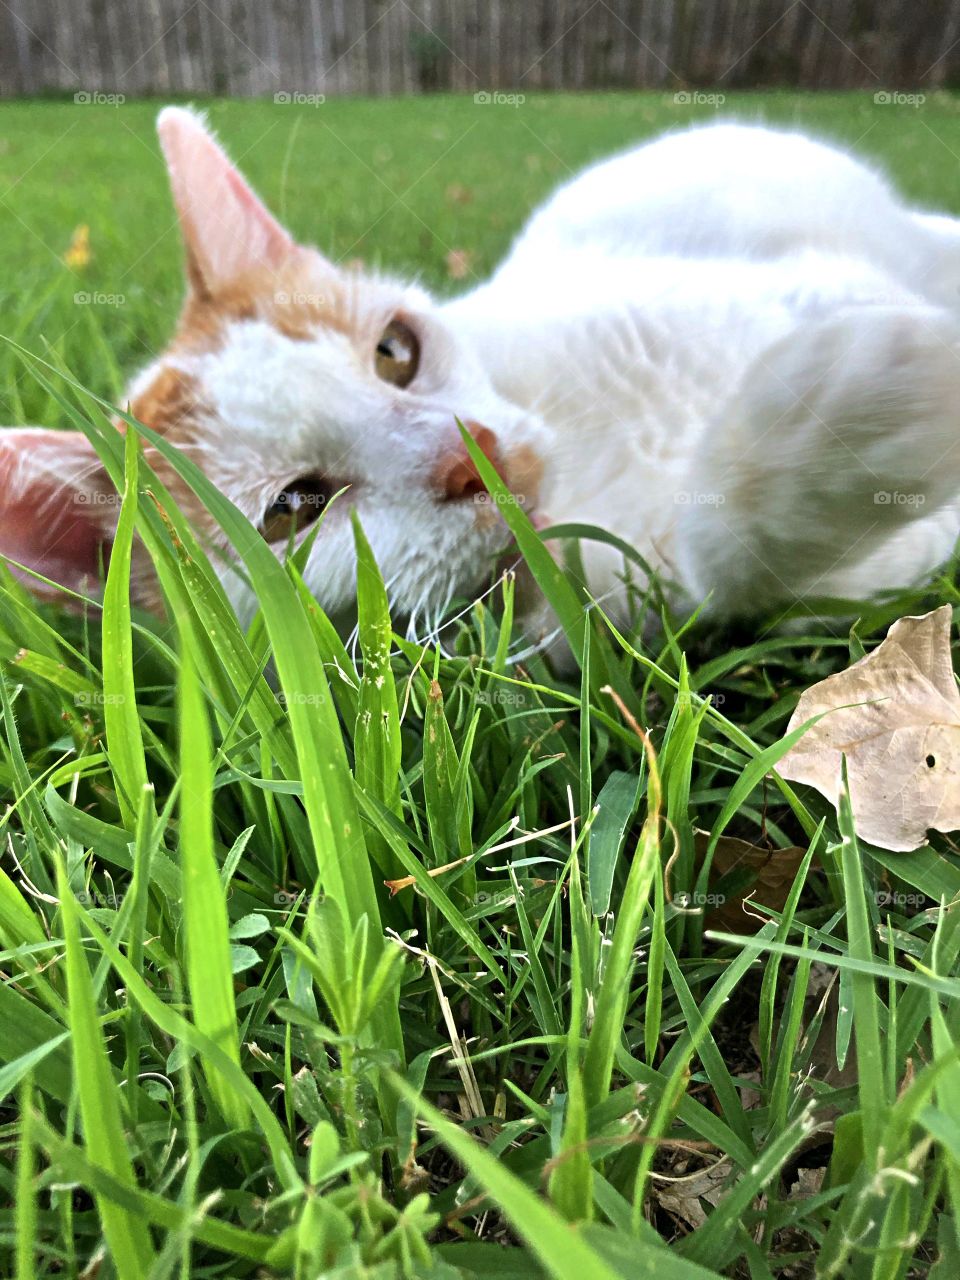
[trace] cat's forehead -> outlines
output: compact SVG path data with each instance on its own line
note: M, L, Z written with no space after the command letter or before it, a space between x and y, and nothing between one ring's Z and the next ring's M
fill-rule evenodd
M349 443L358 423L377 418L383 393L372 372L372 348L376 338L372 334L364 345L354 334L331 326L315 326L304 340L278 329L265 318L241 319L227 326L223 345L218 350L188 358L187 367L192 370L209 411L210 431L222 445L221 452L235 453L251 447L268 468L286 469L310 457L320 439L343 448Z
M310 341L323 331L343 334L359 341L415 291L391 281L377 278L356 269L340 270L311 250L301 249L289 257L279 269L263 268L246 272L219 289L214 297L192 294L187 299L171 347L176 350L214 352L223 346L231 326L243 320L259 320L291 340Z
M326 363L331 375L348 371L348 356L371 349L391 316L427 301L418 289L352 270L339 270L310 250L302 250L279 270L249 271L211 297L192 293L187 299L173 337L166 351L132 383L129 394L132 414L182 447L201 439L225 401L236 402L238 395L254 402L278 396L277 380L296 382L301 374ZM307 392L307 385L283 387L284 396Z

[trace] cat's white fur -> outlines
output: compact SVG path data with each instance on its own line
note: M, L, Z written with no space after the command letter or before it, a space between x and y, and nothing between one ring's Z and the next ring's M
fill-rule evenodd
M801 134L725 123L671 134L591 168L563 187L530 221L492 281L444 308L445 317L474 343L497 388L514 403L537 409L554 434L553 467L542 501L553 520L590 520L621 535L674 577L692 603L711 593L715 608L730 613L762 609L809 595L861 598L920 578L949 555L960 528L960 221L910 210L882 177L853 157ZM615 588L620 566L615 552L587 543L584 556L595 595Z
M417 317L423 352L416 393L405 394L372 378L348 339L339 333L319 331L312 342L289 339L265 322L246 321L229 326L223 348L200 356L176 356L176 365L198 380L215 409L218 427L202 460L206 470L256 524L285 482L318 468L352 486L343 500L329 511L304 576L325 608L335 614L350 606L356 591L355 542L347 505L356 506L398 614L428 629L459 591L477 589L505 540L504 526L486 502L439 502L428 480L439 452L461 450L457 420L475 419L495 429L500 439L550 450L549 437L537 419L497 394L473 351L432 316L433 305L422 291L378 281L369 300L381 315L371 330L381 332L398 309ZM254 605L242 580L228 574L226 584L240 615L248 618Z
M721 613L744 613L813 596L864 597L920 578L951 553L960 517L960 220L909 209L884 178L856 158L798 133L728 123L674 132L589 169L562 187L531 219L491 280L451 302L436 302L417 286L364 277L350 295L351 332L319 325L306 342L257 317L233 319L210 350L169 349L133 386L134 396L170 365L196 381L207 409L197 460L256 524L280 488L302 472L322 471L352 484L351 493L399 613L435 618L453 594L479 589L507 532L488 503L442 501L431 478L436 457L462 449L455 419L479 421L495 433L503 459L533 450L544 463L543 481L524 497L541 519L597 523L634 545L693 605L707 596ZM193 267L215 290L254 258L270 267L287 259L293 244L255 198L193 113L168 107L159 124ZM329 612L350 605L354 591L353 537L345 503L328 514L306 569L307 581ZM377 380L371 358L377 335L401 311L422 338L422 368L405 391ZM590 590L615 611L624 598L621 557L602 543L583 544ZM318 253L295 250L304 292L323 291L344 276ZM247 616L256 604L238 578L229 578L234 599ZM18 448L9 432L0 451Z
M852 156L799 134L725 123L672 134L590 168L559 190L532 218L492 280L450 303L435 305L422 292L387 295L383 320L400 304L425 325L426 386L414 387L416 410L400 405L398 449L379 387L365 391L346 354L319 340L315 349L239 325L228 347L202 371L225 421L295 455L298 468L330 449L374 485L373 502L357 502L396 601L418 614L479 583L499 531L478 526L476 509L455 510L426 499L416 477L455 413L485 421L504 442L534 442L547 466L536 507L552 522L594 522L629 541L695 604L708 595L719 612L749 612L813 595L858 598L914 581L948 556L960 529L960 221L910 210L882 177ZM307 572L321 599L335 609L353 594L353 565L348 529L330 520ZM616 551L594 541L582 547L591 591L616 611L623 563ZM322 382L328 411L312 445L300 447L315 390ZM264 364L276 361L278 375L264 377Z

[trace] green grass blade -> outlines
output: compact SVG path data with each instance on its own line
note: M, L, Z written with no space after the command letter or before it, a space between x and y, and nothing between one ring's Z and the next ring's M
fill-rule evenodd
M639 776L615 770L606 780L597 797L598 812L591 829L587 866L591 910L595 916L605 916L610 909L616 867L620 857L627 828L639 803L641 784Z
M634 953L653 878L659 867L659 783L656 773L656 764L650 752L650 792L649 809L628 874L622 901L619 906L602 982L596 997L596 1012L584 1064L584 1074L587 1104L590 1108L603 1100L609 1089L616 1050L622 1036L624 1017L630 993L630 978L635 964Z
M108 751L117 787L117 795L124 824L131 830L135 827L140 797L148 782L141 723L138 715L133 665L130 601L130 578L133 537L138 505L139 441L132 431L126 436L125 481L123 500L109 564L103 604L103 666L104 716Z
M28 1075L20 1092L20 1117L19 1150L17 1159L15 1209L16 1231L16 1280L34 1280L36 1274L35 1265L35 1253L38 1235L37 1226L37 1197L35 1184L36 1164L34 1147L33 1094L32 1080Z
M505 1168L502 1162L488 1152L416 1093L403 1078L391 1073L391 1082L398 1093L412 1105L508 1218L520 1236L527 1241L549 1275L557 1280L618 1280L619 1273L604 1262L584 1240L577 1227L568 1225L552 1208ZM663 1258L659 1258L660 1270L655 1270L657 1259L654 1251L638 1248L636 1254L637 1270L633 1273L638 1279L645 1275L664 1275Z
M705 1224L683 1242L682 1254L691 1260L701 1264L718 1263L726 1269L729 1264L731 1247L742 1218L747 1213L752 1202L770 1180L774 1178L787 1159L813 1127L812 1110L809 1109L764 1147L754 1163L735 1184Z
M589 1221L593 1216L593 1189L594 1177L588 1140L589 1130L580 1048L585 1009L588 930L599 931L588 915L583 896L578 857L576 853L571 860L569 883L572 946L570 1019L567 1036L567 1087L563 1131L559 1150L554 1158L549 1187L551 1198L558 1211L570 1222Z
M201 499L220 524L241 557L255 585L274 654L278 675L284 691L304 789L304 803L314 844L320 881L344 904L353 923L366 913L372 925L368 958L372 970L383 949L379 907L353 791L342 736L326 678L306 614L291 581L269 547L239 511L212 484L198 467L154 432L130 419L133 429L142 432ZM403 1058L403 1042L397 1010L382 1006L377 1016L376 1034L380 1042Z
M185 645L181 659L179 713L181 782L180 809L180 850L187 979L196 1027L216 1043L233 1062L240 1064L240 1043L234 992L227 907L213 846L212 813L212 744L208 717L189 645ZM218 1071L206 1066L210 1088L224 1117L234 1126L243 1127L249 1118L247 1109Z
M123 1187L135 1188L136 1182L127 1146L116 1085L96 1007L92 980L80 936L79 911L63 869L58 867L58 885L65 944L72 1054L85 1141L91 1162L112 1176ZM104 1234L119 1275L135 1280L146 1276L154 1259L149 1233L143 1219L108 1196L96 1196Z
M886 1085L881 1046L879 999L875 980L865 972L853 970L850 977L853 1000L853 1017L857 1051L858 1085L863 1127L864 1147L869 1161L880 1157L882 1124L886 1102ZM839 822L842 838L841 860L847 911L848 946L850 957L866 964L875 960L861 859L854 824L845 761L843 788L839 809Z
M78 1182L91 1187L98 1194L108 1198L138 1220L172 1232L182 1225L183 1213L179 1205L161 1195L128 1184L89 1160L81 1149L63 1138L40 1117L35 1117L39 1143L47 1153L52 1163L61 1168L66 1175ZM262 1261L272 1246L272 1237L209 1218L199 1218L192 1223L193 1236L218 1250L247 1260Z
M392 632L387 595L379 569L355 511L352 515L357 561L357 600L359 637L363 663L354 737L356 785L376 796L385 807L400 816L401 737L396 685L391 668ZM383 839L374 839L369 844L385 877L396 877L399 869Z
M244 1099L263 1135L279 1180L286 1190L299 1192L303 1185L291 1156L287 1142L271 1108L254 1083L220 1047L186 1018L159 998L122 953L85 910L78 907L87 927L120 977L131 998L139 1004L145 1016L168 1036L183 1042L196 1054L209 1059L238 1095Z

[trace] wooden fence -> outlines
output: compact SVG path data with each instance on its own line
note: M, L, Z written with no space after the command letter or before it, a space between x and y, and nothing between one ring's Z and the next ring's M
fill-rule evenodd
M0 5L0 96L47 93L274 95L278 94L377 95L437 91L467 92L630 87L664 88L781 85L906 91L960 84L960 0L684 0L4 0Z

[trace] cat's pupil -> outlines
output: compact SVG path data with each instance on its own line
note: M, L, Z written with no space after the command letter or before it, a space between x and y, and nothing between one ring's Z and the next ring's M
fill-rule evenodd
M410 384L418 371L420 356L420 343L412 329L401 319L393 319L382 334L375 348L375 371L382 380L402 389Z
M320 516L332 493L331 485L320 476L304 476L283 489L269 506L261 522L260 530L268 542L283 540L312 524Z
M270 510L273 515L289 511L298 511L308 503L308 495L298 489L287 489L280 494Z
M413 353L410 347L394 337L380 341L377 348L378 354L387 359L399 362L410 362L413 358Z

